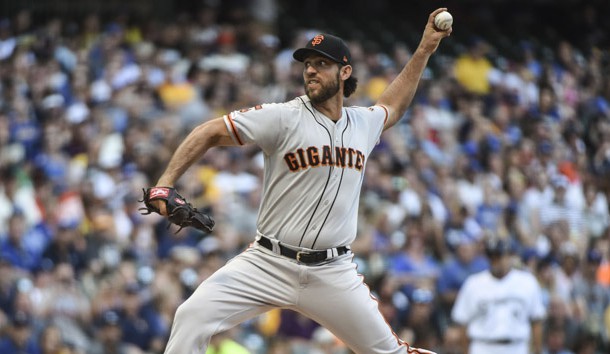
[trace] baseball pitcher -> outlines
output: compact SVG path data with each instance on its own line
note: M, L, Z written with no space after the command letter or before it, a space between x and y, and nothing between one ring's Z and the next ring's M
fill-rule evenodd
M264 153L264 183L255 239L251 246L202 283L176 311L166 354L204 353L211 336L274 308L291 309L311 318L331 331L356 353L432 353L426 350L411 347L396 336L379 312L377 302L357 272L349 246L356 237L359 197L366 163L382 132L396 124L410 104L425 66L442 39L450 35L452 29L440 30L434 26L434 16L447 9L439 8L430 14L420 42L411 59L372 107L343 107L343 100L355 91L358 82L352 74L352 55L343 40L330 34L318 34L292 56L302 63L305 95L284 103L260 105L211 120L195 128L178 147L155 187L144 190L144 199L148 210L165 215L175 224L212 230L213 220L193 207L172 188L178 178L211 147L256 144Z

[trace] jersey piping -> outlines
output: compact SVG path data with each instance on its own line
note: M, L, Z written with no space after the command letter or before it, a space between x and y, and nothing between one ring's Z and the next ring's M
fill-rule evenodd
M320 227L312 245L311 248L314 249L319 236L325 224L328 219L336 201L341 187L344 175L345 169L341 169L341 177L338 184L334 199L321 226ZM343 129L341 137L341 143L343 147L344 145L344 136L346 131L349 126L350 121L349 116L346 111L347 122L344 129Z
M312 214L305 227L302 235L299 242L299 247L301 247L303 240L312 221L322 201L325 192L326 192L334 167L330 166L329 171L325 185L320 196L312 213ZM303 104L303 105L311 114L314 120L321 126L325 129L328 134L330 142L331 148L331 152L333 148L334 150L333 140L331 135L327 128L320 122L318 120L314 112L308 107L303 99L300 96L299 99Z
M384 109L385 113L384 123L383 126L384 124L384 128L386 124L389 117L389 113L388 108L383 105L376 105Z
M227 128L236 142L240 145L244 145L243 141L242 141L236 128L230 113L229 114L225 116L225 123L227 127Z

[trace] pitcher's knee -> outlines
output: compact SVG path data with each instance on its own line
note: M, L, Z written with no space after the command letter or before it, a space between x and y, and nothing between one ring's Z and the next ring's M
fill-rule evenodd
M204 310L200 304L198 304L190 299L188 299L180 305L179 305L177 309L174 317L174 321L178 324L183 324L191 322L200 322L203 318L203 314Z
M177 308L174 318L174 325L178 331L181 327L185 327L187 331L193 331L198 332L200 336L207 337L211 337L215 328L217 327L209 313L207 313L207 308L203 305L201 301L193 301L193 299L188 299Z
M202 307L191 301L187 300L178 307L174 316L174 322L172 326L172 333L170 337L170 346L174 353L184 353L201 352L206 347L210 337L213 335L213 325L206 321Z
M191 306L187 300L178 306L174 316L174 322L179 323L185 322L193 313L193 309L191 309Z

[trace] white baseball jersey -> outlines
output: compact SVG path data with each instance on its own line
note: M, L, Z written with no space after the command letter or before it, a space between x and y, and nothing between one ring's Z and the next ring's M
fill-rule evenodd
M267 104L229 114L224 119L228 130L237 144L254 143L261 147L265 156L264 190L257 225L259 234L293 246L320 250L349 245L355 239L359 198L366 160L379 138L387 118L387 109L380 106L343 108L341 118L336 123L315 110L306 95L283 104ZM204 281L189 298L178 308L165 354L205 353L210 337L274 308L290 309L303 314L330 330L356 354L435 354L429 351L413 348L398 338L379 311L377 302L357 271L350 253L333 256L331 261L312 264L301 263L299 257L289 258L263 246L259 238L248 249L235 257Z
M270 238L275 238L288 245L313 249L322 249L350 245L356 236L359 199L366 160L378 141L388 116L387 108L380 106L366 107L344 107L341 119L335 122L314 109L307 96L302 96L288 102L277 104L265 104L228 114L224 118L227 128L235 142L241 145L251 143L258 145L264 151L265 167L263 194L257 224L258 232Z
M452 317L454 321L467 326L467 333L473 344L478 342L490 343L496 341L507 340L528 344L532 327L530 321L543 319L545 315L545 308L543 302L541 289L536 278L530 273L517 269L513 269L501 279L497 279L487 270L474 274L467 279L459 292L452 311Z

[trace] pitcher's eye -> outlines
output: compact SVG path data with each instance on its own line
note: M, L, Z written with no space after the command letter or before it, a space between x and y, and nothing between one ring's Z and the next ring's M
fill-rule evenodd
M304 63L304 68L307 69L311 67L312 67L317 70L324 69L328 68L330 65L329 66L329 61L325 59L316 59L312 60L306 61Z

